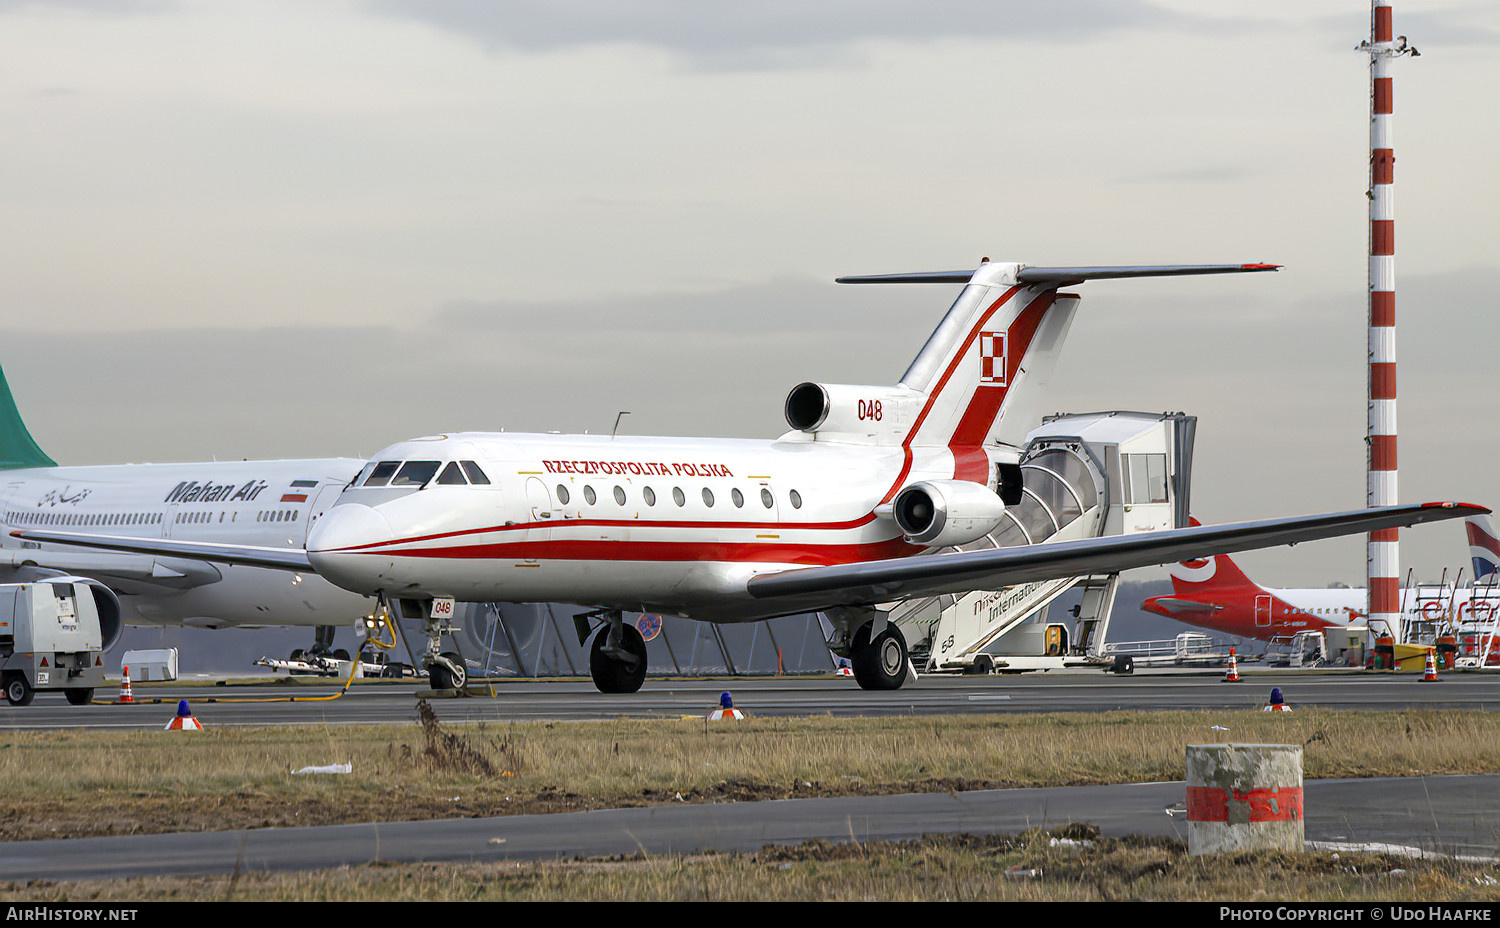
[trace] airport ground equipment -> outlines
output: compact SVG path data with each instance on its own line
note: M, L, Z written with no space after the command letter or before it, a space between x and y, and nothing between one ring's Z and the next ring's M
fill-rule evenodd
M949 551L968 551L1187 527L1195 417L1179 413L1107 412L1046 416L1020 451L1021 500L1006 507L1005 518L995 531ZM1129 670L1104 649L1119 574L1077 576L992 590L911 600L891 606L887 619L906 637L915 667L923 672L1013 672L1083 666ZM1077 586L1083 595L1069 622L1047 622L1046 610L1057 598Z
M30 705L37 691L62 691L71 705L85 705L92 700L94 689L104 685L103 638L95 599L86 580L63 577L40 582L0 585L0 671L7 700L15 706Z
M1131 666L1215 667L1224 665L1229 659L1231 646L1228 641L1214 638L1198 632L1183 632L1171 639L1124 642L1104 642L1100 648L1101 656L1109 658L1112 665L1123 664L1128 660Z
M255 661L254 665L293 675L344 676L349 672L350 660L309 654L305 654L295 660L263 657ZM360 653L358 676L366 678L397 678L416 675L410 665L390 660L387 654L377 651Z
M1305 630L1289 636L1273 636L1262 659L1267 666L1283 666L1291 668L1306 668L1322 666L1329 662L1328 645L1322 630Z
M126 651L121 660L122 667L133 668L138 682L174 681L178 679L179 659L179 652L177 648L133 650Z

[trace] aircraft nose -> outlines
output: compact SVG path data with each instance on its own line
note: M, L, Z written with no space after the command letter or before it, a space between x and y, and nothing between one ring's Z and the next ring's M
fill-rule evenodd
M393 533L385 517L372 507L354 503L338 503L325 512L311 528L307 540L308 558L319 575L340 586L355 592L370 593L384 588L389 579L391 560L389 556L371 548L393 540Z

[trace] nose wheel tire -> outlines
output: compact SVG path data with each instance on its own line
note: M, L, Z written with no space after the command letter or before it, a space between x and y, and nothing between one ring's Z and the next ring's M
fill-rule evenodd
M871 624L865 624L856 631L850 646L850 656L856 681L865 690L890 690L900 688L907 680L908 654L904 637L896 626L890 625L871 641Z
M429 681L432 689L461 689L467 684L467 673L464 663L459 655L453 652L443 652L441 656L446 659L446 663L441 661L434 661L429 668Z
M596 687L601 693L633 693L638 691L644 682L647 668L647 654L645 642L639 631L632 624L621 624L620 632L619 653L611 654L608 647L610 627L607 623L595 636L590 651L590 672Z

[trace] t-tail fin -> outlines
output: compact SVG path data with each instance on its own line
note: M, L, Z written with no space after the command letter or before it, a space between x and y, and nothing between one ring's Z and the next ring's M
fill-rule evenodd
M0 370L0 470L34 467L45 467L56 466L56 462L46 455L35 442L22 420L2 370Z
M1488 516L1475 516L1465 520L1466 531L1470 549L1474 579L1488 583L1495 582L1500 571L1500 535L1498 537Z
M981 449L998 441L1020 446L1039 417L1043 388L1053 370L1080 298L1057 290L1093 279L1228 273L1275 270L1277 266L1261 264L1102 267L1032 267L1014 263L986 262L974 271L950 271L838 278L839 283L963 283L964 289L903 376L899 385L926 395L925 403L906 437L905 445L952 449L958 479L985 480L990 464Z
M1174 593L1181 596L1190 595L1200 595L1207 591L1216 591L1260 589L1258 585L1246 575L1227 554L1173 564L1170 569ZM1202 524L1195 518L1190 516L1189 525L1194 526Z

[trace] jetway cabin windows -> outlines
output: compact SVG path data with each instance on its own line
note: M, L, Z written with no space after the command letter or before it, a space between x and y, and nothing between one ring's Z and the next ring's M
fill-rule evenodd
M1166 454L1126 454L1122 456L1123 466L1123 480L1127 504L1163 503L1168 502Z

